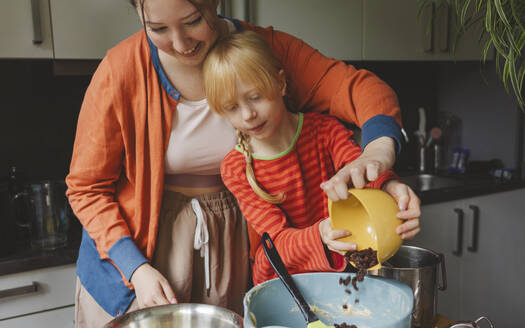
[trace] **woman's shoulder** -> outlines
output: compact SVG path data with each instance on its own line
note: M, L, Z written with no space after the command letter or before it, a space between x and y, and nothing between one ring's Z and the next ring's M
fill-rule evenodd
M149 55L149 47L145 33L142 29L126 39L117 44L113 48L109 49L102 61L103 63L106 62L111 69L112 73L117 75L128 76L129 73L141 68L145 66L148 61Z

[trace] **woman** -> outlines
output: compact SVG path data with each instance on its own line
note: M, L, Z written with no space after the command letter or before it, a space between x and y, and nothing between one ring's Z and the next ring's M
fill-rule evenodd
M219 168L221 160L237 141L230 123L211 112L204 97L201 72L204 58L218 36L240 29L254 29L267 40L289 74L290 98L302 110L326 111L363 127L365 149L362 156L337 174L341 182L359 187L392 166L395 156L394 139L398 137L400 115L396 96L389 87L372 74L324 57L301 41L283 33L221 18L216 15L218 0L138 0L134 3L145 28L110 50L95 73L86 93L80 114L70 171L67 179L69 200L84 229L77 265L76 325L80 327L98 327L127 311L143 307L179 302L196 302L216 304L242 313L242 298L249 285L248 241L245 222L233 196L225 189L220 178ZM419 215L418 200L409 189L398 194L416 219ZM410 220L399 228L408 236L417 232Z

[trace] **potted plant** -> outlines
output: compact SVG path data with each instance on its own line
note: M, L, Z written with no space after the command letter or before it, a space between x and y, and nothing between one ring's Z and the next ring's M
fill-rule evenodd
M481 60L486 61L487 52L492 48L496 50L495 63L497 71L508 93L511 88L517 99L519 105L524 112L525 108L523 81L525 74L525 58L524 54L525 44L525 0L419 0L420 14L425 7L432 5L437 8L454 6L453 17L456 21L457 31L454 44L456 45L465 32L474 26L481 26L480 42L485 42Z

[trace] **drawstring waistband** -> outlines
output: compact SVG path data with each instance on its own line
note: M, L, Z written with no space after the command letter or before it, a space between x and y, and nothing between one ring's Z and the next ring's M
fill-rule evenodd
M205 222L201 207L197 199L196 198L192 198L191 202L193 210L197 218L197 222L196 227L194 241L194 250L200 250L200 255L204 258L205 276L205 285L208 298L210 294L210 274L209 251L209 234L206 222Z

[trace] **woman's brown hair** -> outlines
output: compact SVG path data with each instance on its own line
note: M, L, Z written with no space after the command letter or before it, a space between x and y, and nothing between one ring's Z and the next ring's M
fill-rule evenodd
M209 19L211 17L207 17L204 13L206 12L206 7L208 6L212 6L212 1L214 0L204 0L200 1L192 0L185 0L187 1L193 5L203 16L205 20L210 27L210 28L214 29L214 27L211 23ZM139 8L142 21L145 21L145 19L144 4L146 0L130 0L131 6L132 4L135 8ZM144 25L144 30L146 31L145 27Z

